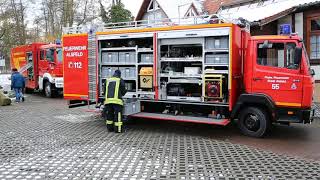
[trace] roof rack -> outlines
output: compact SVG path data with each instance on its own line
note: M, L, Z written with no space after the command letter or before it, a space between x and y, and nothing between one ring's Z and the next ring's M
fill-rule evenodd
M217 14L214 14L210 15L206 15L190 17L180 18L162 19L150 21L146 20L134 21L125 22L109 23L101 25L87 25L71 27L64 27L63 30L63 34L71 34L86 33L90 33L99 31L101 32L108 31L116 29L139 29L151 27L162 27L175 26L186 25L209 24L213 24L232 23L237 24L250 31L250 25L244 21L242 20L229 20Z

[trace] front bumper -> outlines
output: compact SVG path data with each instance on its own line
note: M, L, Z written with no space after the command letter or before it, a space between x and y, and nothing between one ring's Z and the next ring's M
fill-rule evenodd
M307 124L308 123L312 123L314 119L315 115L315 109L313 108L309 110L301 110L301 114L300 117L303 123Z
M309 109L292 109L282 108L277 111L278 117L278 118L277 122L282 123L302 123L306 124L311 123L313 122L315 114L315 110L313 108ZM290 115L287 113L289 112L293 113Z
M63 88L64 84L64 81L62 77L60 78L54 78L54 83L56 88Z

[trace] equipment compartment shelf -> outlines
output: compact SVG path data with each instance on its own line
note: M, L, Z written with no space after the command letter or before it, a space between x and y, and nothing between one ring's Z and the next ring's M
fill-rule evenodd
M161 72L160 77L164 77L177 78L202 78L202 75L200 74L189 75L187 74L182 74L178 75L166 73L162 73Z
M227 66L228 68L229 64L217 64L205 63L204 67L205 66L214 66L219 67L223 66L223 67Z
M142 50L138 49L138 53L153 53L153 50Z
M229 53L229 49L206 49L205 52L208 53Z
M100 65L105 66L134 66L137 64L133 63L103 63Z
M200 102L201 101L201 97L195 97L181 96L167 96L167 100L183 100L187 101Z
M122 51L133 50L137 50L137 47L115 47L113 48L102 48L101 51Z
M229 72L229 70L217 70L211 69L207 69L203 72L205 73L216 74L228 74Z
M138 63L138 65L154 65L153 61L152 63Z
M125 81L136 81L138 79L132 78L121 78ZM109 78L103 77L100 79L105 79L105 80Z
M202 84L202 80L198 79L173 79L169 78L168 83L168 84L172 83L177 84L182 84L180 83L187 84Z
M130 98L137 97L137 93L135 92L127 92L123 97L123 99L128 98Z
M202 57L200 58L161 58L160 61L165 62L203 62L203 58Z

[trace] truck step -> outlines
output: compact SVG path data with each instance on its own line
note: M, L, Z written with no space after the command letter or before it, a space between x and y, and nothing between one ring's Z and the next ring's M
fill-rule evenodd
M201 117L196 117L177 115L177 116L165 114L155 113L139 112L141 113L133 114L135 115L130 115L131 117L142 118L150 119L163 120L177 121L184 122L188 122L205 124L220 125L225 126L230 123L230 120L228 119L217 119Z

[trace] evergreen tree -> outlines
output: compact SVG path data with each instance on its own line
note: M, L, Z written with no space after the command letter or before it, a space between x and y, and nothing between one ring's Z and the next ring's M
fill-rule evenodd
M116 1L118 2L114 3L113 4L107 12L101 3L100 2L101 14L102 20L106 23L110 23L123 22L130 21L132 20L132 16L130 11L126 9L125 8L123 3L120 2L122 1Z

